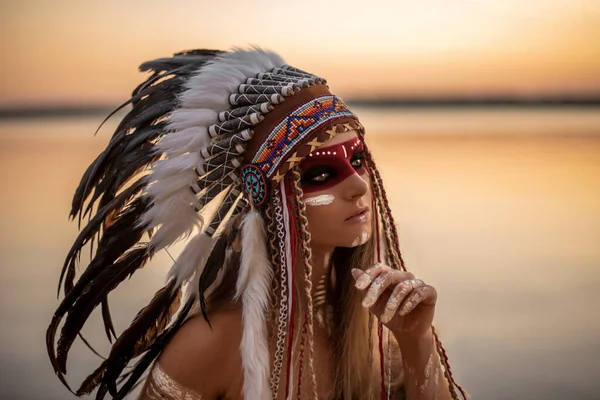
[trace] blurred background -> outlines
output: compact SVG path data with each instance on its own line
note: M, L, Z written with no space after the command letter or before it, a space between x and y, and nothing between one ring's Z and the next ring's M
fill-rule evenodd
M280 52L290 64L327 78L332 90L350 103L367 129L369 143L381 169L399 228L401 245L407 266L440 291L436 322L457 379L475 399L600 399L600 320L598 290L600 278L600 3L594 0L488 0L304 1L300 2L244 1L81 1L9 0L0 2L0 250L0 399L71 399L54 375L44 348L45 329L56 306L56 286L61 265L77 233L76 223L67 221L71 197L85 168L106 145L117 121L110 121L94 138L93 133L107 113L129 97L131 90L145 78L136 68L141 62L192 48L226 49L254 44ZM160 285L171 262L165 254L160 255L111 297L116 327L123 330ZM101 361L79 342L73 349L68 378L74 387ZM84 329L91 342L107 355L109 349L98 318Z

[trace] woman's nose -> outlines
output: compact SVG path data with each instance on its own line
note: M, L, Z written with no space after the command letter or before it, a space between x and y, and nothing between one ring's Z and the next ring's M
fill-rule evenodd
M354 173L346 179L343 183L345 187L344 189L345 197L349 200L354 200L363 196L367 194L369 189L368 177L366 173L363 177L363 175L359 175L358 173Z

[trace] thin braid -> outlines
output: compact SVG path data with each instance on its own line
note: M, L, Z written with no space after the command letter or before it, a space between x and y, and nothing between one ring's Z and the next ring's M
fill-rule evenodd
M383 181L370 152L365 145L365 154L368 162L370 166L381 195L380 197L383 202L383 204L385 211L385 216L384 220L388 219L388 225L390 225L390 231L393 237L393 239L396 245L394 249L397 253L397 256L402 270L406 270L405 264L399 249L399 239L394 218L391 211L384 186Z
M444 366L444 376L448 382L451 395L453 400L460 400L454 388L458 387L465 399L466 397L463 390L456 382L451 371L446 351L434 329L433 332L436 344L436 350ZM377 170L374 164L371 164L372 170L376 178L376 183L373 185L379 190L378 195L381 195L382 199L377 198L382 201L385 208L387 218L382 219L388 219L392 222L392 226L390 230L386 232L386 242L394 241L394 249L399 249L399 242L397 238L397 232L391 216L391 210L388 203L385 191L383 188L383 183ZM401 270L407 271L400 252L400 251L391 253L398 258ZM388 235L390 232L394 237L389 239Z
M269 202L266 207L265 214L267 237L269 241L269 253L271 264L277 273L280 263L280 256L279 252L280 250L277 241L277 236L275 224L274 209L272 202ZM272 293L279 294L280 277L278 273L274 274L275 279L272 282ZM271 297L271 311L275 310L278 303L277 295Z
M311 235L308 229L308 221L306 217L306 207L300 185L301 175L297 166L291 170L293 179L292 186L295 196L295 200L297 207L297 219L299 223L300 243L304 260L305 270L305 284L307 315L306 319L308 340L308 356L309 372L313 389L313 393L315 400L317 397L317 392L316 377L314 367L314 352L313 329L313 318L312 279L312 251L310 247L311 239Z
M286 329L288 314L287 278L287 270L286 266L281 264L283 259L281 252L284 248L283 239L284 238L283 225L276 224L278 219L275 215L281 215L282 211L279 192L276 190L273 194L273 200L269 204L267 210L268 219L273 231L269 231L270 237L270 244L274 254L272 256L273 267L279 272L276 276L279 281L276 293L273 297L280 300L273 305L273 310L277 310L273 319L277 323L275 349L273 360L273 367L271 377L271 386L273 398L277 398L280 384L280 379L283 363L286 335Z
M375 194L377 208L380 213L381 220L383 224L383 236L386 242L386 257L389 261L392 268L405 270L403 264L399 262L400 256L396 252L396 246L394 244L393 240L390 236L391 230L389 219L385 217L386 212L383 199L382 200L383 195L382 188L379 181L375 177L376 173L373 165L370 169L370 173L373 178L373 187Z
M432 325L432 331L437 349L439 354L445 370L444 374L449 384L451 393L454 400L460 400L454 388L458 388L463 399L467 399L468 396L462 387L458 384L456 382L453 376L445 348L443 346L440 339L436 332L434 327Z

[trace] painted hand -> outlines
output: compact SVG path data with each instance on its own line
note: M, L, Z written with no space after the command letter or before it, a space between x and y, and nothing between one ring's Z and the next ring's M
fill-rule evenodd
M437 293L433 287L425 284L421 279L415 279L413 273L395 270L385 265L378 263L366 270L353 269L352 274L356 282L354 286L364 294L363 306L369 308L374 315L395 335L398 340L411 338L417 339L427 335L430 331L434 316Z

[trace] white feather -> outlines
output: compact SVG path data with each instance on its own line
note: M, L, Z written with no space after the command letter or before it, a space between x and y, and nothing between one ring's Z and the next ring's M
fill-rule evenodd
M191 191L188 188L186 194L184 189L182 193L176 193L168 199L159 207L155 206L145 213L139 222L143 225L146 225L152 229L159 227L158 231L153 235L149 245L158 251L189 235L195 227L201 227L203 223L202 217L190 205L197 200Z
M174 130L180 130L193 127L202 126L208 126L218 122L218 113L210 109L200 108L180 108L173 111L170 116L168 125L167 127Z
M247 78L285 64L284 60L274 53L255 48L248 50L235 50L218 56L203 66L186 82L184 91L178 97L179 108L170 113L167 129L168 133L157 144L157 148L162 154L162 158L152 165L150 179L152 183L145 192L154 200L140 222L152 228L160 227L150 242L157 250L167 247L176 241L191 234L194 228L202 223L202 218L197 215L192 205L196 203L196 198L189 188L199 179L192 168L202 165L203 159L198 152L210 143L207 127L218 122L218 112L230 109L229 95L236 92L238 87Z
M243 305L243 332L240 346L244 378L243 391L244 399L268 400L272 398L270 387L270 361L266 320L269 302L269 295L273 273L267 252L264 223L263 219L257 211L253 209L245 218L242 227L242 249L240 269L236 287L236 298L241 296Z
M157 144L157 148L164 153L166 158L171 158L179 156L188 152L198 151L208 145L211 139L208 133L208 129L204 126L187 128L180 131L173 132L167 135Z
M212 238L203 233L200 233L195 236L187 245L169 272L167 280L171 278L176 278L176 287L178 287L185 282L189 281L193 277L196 272L199 275L202 271L209 256L212 248L213 242Z

